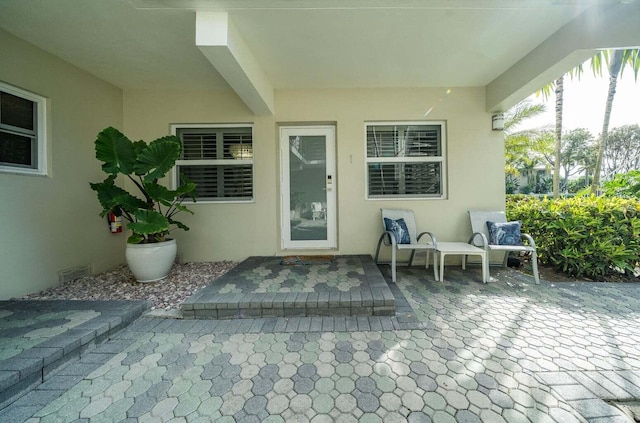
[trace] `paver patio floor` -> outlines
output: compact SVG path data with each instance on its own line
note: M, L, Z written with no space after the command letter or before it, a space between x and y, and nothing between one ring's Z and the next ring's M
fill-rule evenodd
M492 270L493 282L482 284L479 268L463 270L447 267L446 283L434 282L425 269L398 268L398 297L406 299L402 316L414 315L419 324L404 325L398 317L391 328L381 326L385 317L301 317L215 321L140 318L110 339L53 374L45 383L0 412L0 421L169 421L182 422L211 421L334 422L366 421L453 422L629 422L629 418L603 400L640 399L640 286L629 284L592 283L534 284L531 278L510 270ZM385 279L389 282L389 268L381 265Z

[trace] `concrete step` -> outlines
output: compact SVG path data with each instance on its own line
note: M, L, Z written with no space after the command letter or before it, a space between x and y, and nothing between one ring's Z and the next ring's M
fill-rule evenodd
M365 255L355 256L335 256L331 262L303 264L283 264L283 257L250 257L208 286L193 295L182 304L183 318L210 319L228 319L270 317L352 316L395 316L395 301L394 296L371 256Z

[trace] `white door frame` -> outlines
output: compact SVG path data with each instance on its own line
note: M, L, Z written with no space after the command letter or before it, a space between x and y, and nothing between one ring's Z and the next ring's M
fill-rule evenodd
M280 136L279 143L280 158L281 228L281 249L337 249L337 218L336 183L335 126L321 125L317 126L281 126L279 132ZM291 240L290 188L289 136L304 136L324 136L326 143L326 172L325 176L326 208L327 240Z

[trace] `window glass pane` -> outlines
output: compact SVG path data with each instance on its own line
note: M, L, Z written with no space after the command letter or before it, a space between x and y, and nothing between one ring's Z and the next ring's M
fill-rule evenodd
M244 165L242 166L221 166L219 167L222 173L224 189L223 194L224 198L252 198L253 194L252 187L253 189L252 166L250 165Z
M440 127L436 126L409 126L404 134L406 149L406 156L411 157L436 156L442 156L440 137Z
M198 200L227 199L251 199L253 196L253 170L251 165L201 165L193 166L183 165L178 167L179 174L185 176L197 185L196 192Z
M234 130L225 130L223 134L223 143L224 159L253 159L252 144L252 137L251 128L239 128Z
M31 131L35 130L34 114L35 108L35 104L33 101L12 95L5 92L0 92L0 123L24 129Z
M374 197L394 196L419 197L442 196L441 163L427 162L429 163L413 163L370 163L368 166L369 184L368 183L369 196Z
M397 164L390 164L372 163L368 165L369 183L369 195L373 196L394 195L399 193L398 188L398 177Z
M382 158L387 157L410 157L441 156L442 154L440 131L440 126L436 125L373 125L367 127L367 157L373 158L378 157Z
M396 127L390 126L369 126L367 129L367 157L397 157L399 148L398 141L398 132Z
M182 141L183 145L182 155L181 160L217 159L217 146L216 142L217 138L216 133L207 132L185 133L180 133L179 130L178 135Z
M408 163L404 165L404 193L410 195L442 195L441 172L441 163L436 163L430 162L428 163Z
M218 197L218 172L216 166L179 166L177 170L181 176L183 175L196 184L197 186L195 191L198 198L214 198Z
M198 201L222 200L227 201L240 200L249 200L253 198L253 171L252 128L244 126L234 127L212 125L200 128L188 127L176 128L175 133L181 140L183 144L182 156L176 168L178 175L186 177L197 185L195 193ZM189 160L198 160L198 163L190 164ZM239 160L249 161L243 163Z
M0 131L0 164L9 165L14 165L24 167L35 168L34 157L34 148L35 140L31 137L15 134L4 131Z
M306 240L321 241L328 240L327 222L326 215L328 198L326 189L327 185L327 140L325 135L302 135L289 137L289 176L291 240L296 241Z

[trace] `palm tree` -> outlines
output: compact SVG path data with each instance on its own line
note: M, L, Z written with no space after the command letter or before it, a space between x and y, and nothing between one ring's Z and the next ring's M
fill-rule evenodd
M540 129L533 129L519 130L519 125L526 120L545 112L545 104L535 104L527 99L522 101L510 109L505 114L505 175L519 176L519 169L524 172L530 180L533 175L532 170L540 163L543 158L548 160L550 151L549 146L549 137L544 135L549 132L544 128Z
M556 80L555 88L556 96L556 117L555 134L556 136L554 154L555 158L553 180L553 198L559 198L559 188L560 174L561 160L562 138L562 118L563 108L564 76L562 76Z
M548 99L553 90L556 96L556 102L555 109L556 113L555 134L555 142L553 166L554 167L553 182L553 198L558 198L559 196L561 159L562 149L563 110L564 76L568 75L573 79L574 77L579 79L583 70L581 64L574 68L554 81L546 85L539 90L537 94L542 94L543 98Z
M557 79L541 88L537 93L542 95L545 100L549 98L552 91L555 92L556 98L555 113L556 111L555 136L554 161L553 188L553 198L559 198L559 184L561 161L562 135L563 107L564 74Z
M640 70L640 49L627 49L623 50L605 50L596 55L591 61L593 70L601 75L602 66L603 62L608 65L609 73L609 85L602 129L598 144L598 152L596 160L596 165L591 187L591 193L595 194L600 184L600 180L602 164L608 131L613 101L615 96L618 77L621 75L625 67L631 67L634 73L634 77L636 81Z

